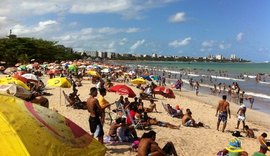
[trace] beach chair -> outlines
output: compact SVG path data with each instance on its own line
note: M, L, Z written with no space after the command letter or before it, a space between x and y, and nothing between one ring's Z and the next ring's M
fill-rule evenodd
M171 115L168 108L167 104L165 104L162 102L161 102L164 109L169 115Z
M65 106L72 106L74 103L64 91L62 91L65 98L65 105L67 100L68 104L68 105Z

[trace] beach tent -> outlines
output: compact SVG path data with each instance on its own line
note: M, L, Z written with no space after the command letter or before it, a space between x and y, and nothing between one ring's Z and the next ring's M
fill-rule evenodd
M0 104L0 145L1 143L0 151L1 155L31 155L35 156L60 155L74 155L105 156L106 148L91 136L87 132L67 118L51 110L41 106L27 102L13 96L0 94L1 103Z

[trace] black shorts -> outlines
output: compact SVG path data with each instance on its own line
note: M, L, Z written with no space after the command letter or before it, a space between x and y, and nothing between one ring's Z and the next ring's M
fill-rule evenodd
M89 120L90 131L93 135L94 134L97 128L98 125L99 127L99 131L97 137L103 136L104 134L103 127L99 118L97 117L91 117L90 115Z

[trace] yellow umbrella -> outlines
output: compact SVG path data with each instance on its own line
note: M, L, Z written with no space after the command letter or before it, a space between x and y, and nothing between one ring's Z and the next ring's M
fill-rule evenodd
M106 148L91 136L87 132L67 118L51 110L41 106L27 102L13 96L0 94L1 103L0 106L0 142L1 146L0 151L1 155L36 155L40 156L51 155L90 155L101 156L105 155Z
M64 77L61 77L57 78L49 79L47 82L48 86L58 87L65 88L70 88L71 87L71 83L67 80L68 79Z
M5 84L15 84L20 86L27 90L30 90L30 88L23 82L15 78L11 77L4 77L6 78L1 78L0 81L0 85Z
M136 84L146 84L146 81L142 78L137 78L132 80L131 79L131 83Z
M101 75L97 72L94 70L88 70L90 71L86 71L86 73L92 75L92 76L101 77Z

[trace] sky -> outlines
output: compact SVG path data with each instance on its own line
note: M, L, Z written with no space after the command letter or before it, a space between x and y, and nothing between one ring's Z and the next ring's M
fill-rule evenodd
M256 62L270 61L270 0L264 0L257 1L251 0L148 0L39 0L0 0L0 37L5 37L11 32L19 37L32 37L55 41L67 47L71 47L77 51L102 51L137 54L150 54L155 53L159 55L176 56L191 56L195 57L221 54L226 57L235 54L239 57Z

